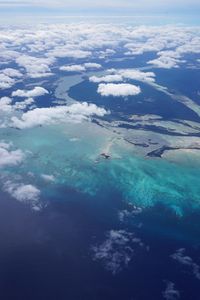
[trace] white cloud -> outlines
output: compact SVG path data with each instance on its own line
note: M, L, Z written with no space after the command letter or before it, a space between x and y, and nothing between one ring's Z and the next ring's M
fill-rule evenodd
M38 200L39 194L40 196L40 191L35 187L31 185L21 185L14 190L12 195L18 200L23 202L27 202L31 201L31 203L34 199L34 201Z
M42 180L43 179L47 182L54 182L55 181L55 177L53 175L43 174L41 176Z
M91 76L89 79L90 82L98 83L103 82L118 82L123 81L123 77L121 75L115 74L113 75L107 75L99 77L95 76Z
M180 293L179 291L175 289L175 284L169 281L167 281L166 284L167 284L166 289L163 293L163 298L167 300L176 300L180 298Z
M16 78L14 77L21 78L23 76L22 73L15 69L11 68L7 68L0 71L7 76L11 77L14 78L12 77Z
M131 210L132 211L124 210L119 211L119 214L118 214L120 222L124 222L124 220L128 218L132 218L137 215L141 213L142 213L142 208L134 206L133 206Z
M31 104L32 106L35 102L33 98L29 98L23 101L17 102L15 102L15 103L12 107L13 109L18 110L23 110L30 106Z
M89 69L100 69L101 67L101 65L100 64L92 63L84 63L86 64L78 65L69 65L60 67L61 72L62 71L71 72L84 72Z
M6 89L10 88L15 84L15 80L4 74L0 73L0 89Z
M24 68L28 77L33 78L40 78L52 75L51 68L56 61L56 58L63 57L68 57L74 59L81 59L89 57L93 59L98 58L104 59L109 56L113 56L120 46L123 55L136 55L151 51L158 54L158 58L149 62L166 68L184 63L181 59L186 53L200 53L199 45L200 41L198 28L175 26L126 26L109 24L109 28L106 24L96 24L82 23L75 24L65 24L39 25L35 27L11 29L3 27L0 31L0 59L4 64L14 60L19 66ZM9 80L21 77L13 77L3 74L8 77L4 79L4 84L1 83L2 87L11 86L15 82ZM92 63L86 63L81 65L87 69L92 68L99 68L98 64L93 66L86 65ZM8 73L11 75L11 71L5 71ZM23 48L23 54L20 52Z
M73 49L73 50L66 48L62 47L58 47L53 50L49 52L48 56L54 58L63 58L67 57L72 58L81 59L89 57L92 54L91 51L86 51L79 49Z
M129 96L133 96L137 95L142 92L141 91L140 87L130 84L114 84L111 83L107 84L99 84L99 86L97 92L103 96L123 97Z
M88 120L91 116L103 116L107 113L105 109L98 107L94 104L89 104L85 102L83 103L76 103L69 106L62 106L43 108L36 108L30 111L26 112L22 114L21 118L16 117L12 117L12 121L11 123L13 127L21 128L21 129L25 128L29 128L41 125L49 125L62 123L73 122L80 122L84 120Z
M29 105L33 105L35 101L34 100L33 98L28 98L23 101L13 103L12 99L8 97L4 97L0 98L0 117L1 115L0 121L1 119L0 128L1 128L4 123L5 119L9 120L9 116L10 117L17 111L23 110L31 106Z
M61 72L62 71L73 72L83 72L87 70L88 69L97 69L101 68L101 65L96 63L87 63L80 65L81 64L76 65L78 64L63 66L60 67Z
M55 61L54 58L45 58L37 57L26 55L22 55L16 59L16 63L20 66L24 67L26 71L28 76L32 78L39 78L51 76L52 74L50 67L54 62Z
M40 194L40 190L34 186L30 184L24 184L14 183L10 181L7 181L4 185L4 190L10 194L11 196L17 200L26 204L28 204L35 210L39 210L40 208L39 200Z
M141 81L154 82L155 80L155 74L152 72L144 72L139 70L133 69L126 69L122 70L119 70L117 73L121 75L124 79L129 79Z
M100 69L102 67L101 64L95 63L85 63L84 65L86 69Z
M133 244L137 244L140 246L142 246L141 240L135 237L133 233L128 232L124 230L110 230L106 235L106 239L103 243L98 246L94 246L93 245L92 250L94 254L94 260L101 261L104 265L107 270L111 271L114 275L119 272L125 267L128 265L134 253L134 249L132 248Z
M12 99L8 97L3 97L1 98L0 99L0 112L8 113L12 112Z
M15 166L19 164L23 161L25 157L24 153L20 150L19 149L15 150L12 150L12 145L8 143L2 142L0 142L0 168L2 167L11 166Z
M72 65L68 66L64 66L60 67L61 72L62 71L73 72L82 72L86 70L86 68L82 65Z
M172 57L170 57L160 56L159 58L152 60L148 61L147 63L159 68L163 68L168 69L180 67L178 65L179 61L176 59Z
M45 89L42 87L34 87L34 89L32 90L22 90L18 89L18 90L12 92L12 96L15 97L25 97L29 98L34 97L42 96L46 94L49 94L49 92Z
M114 69L110 69L106 71L112 74L103 76L98 77L96 76L92 76L88 79L92 82L98 83L103 82L117 82L124 81L128 79L141 81L154 82L155 80L155 74L152 72L144 72L139 70L133 69L119 69L121 70Z
M186 266L190 268L194 276L199 280L200 280L200 266L194 262L192 258L186 255L185 254L185 249L183 248L179 248L175 253L171 255L171 258L175 260L181 264Z
M5 68L7 69L1 69L0 72L0 89L7 89L12 87L17 81L18 80L22 77L22 75L18 70L10 68Z

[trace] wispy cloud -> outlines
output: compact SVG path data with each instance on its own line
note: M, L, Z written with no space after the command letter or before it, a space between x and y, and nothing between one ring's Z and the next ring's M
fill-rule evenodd
M40 7L53 8L60 9L58 8L83 9L107 8L118 9L120 8L125 10L130 8L132 12L137 11L146 11L150 9L158 11L164 10L168 10L179 8L181 11L187 8L196 7L200 8L200 4L198 0L168 0L164 1L154 0L143 0L139 1L121 0L103 0L99 1L87 0L75 0L77 1L69 0L68 1L62 0L43 0L39 1L27 0L22 1L20 0L12 0L8 1L2 0L0 3L0 7Z

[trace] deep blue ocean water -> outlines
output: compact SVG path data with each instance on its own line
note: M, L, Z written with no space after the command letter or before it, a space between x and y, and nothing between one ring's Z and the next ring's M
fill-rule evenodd
M169 257L179 248L186 248L187 252L195 261L199 263L199 212L179 219L163 205L158 205L133 218L129 219L122 225L117 216L118 210L126 209L127 205L121 201L121 197L112 193L110 198L99 197L91 198L66 189L62 191L62 201L55 198L49 206L39 214L31 212L26 207L3 196L1 203L1 216L0 220L1 236L0 265L1 269L0 276L0 294L3 299L117 299L162 299L162 292L165 288L165 280L169 280L175 283L176 287L181 293L181 299L199 299L200 288L199 282L192 273L190 269L175 262ZM145 247L135 250L131 263L119 273L115 275L105 270L104 266L91 259L91 249L87 246L97 243L101 243L104 238L104 232L111 229L123 229L135 232L148 247L148 252ZM138 225L142 223L142 228Z

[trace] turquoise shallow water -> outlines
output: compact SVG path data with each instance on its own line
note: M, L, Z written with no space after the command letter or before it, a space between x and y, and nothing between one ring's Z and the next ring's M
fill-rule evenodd
M112 193L117 193L121 195L123 200L140 207L151 207L159 203L164 204L180 216L189 210L199 209L200 205L200 183L199 185L200 172L199 165L194 166L194 161L186 164L179 161L169 161L165 159L153 158L147 158L135 153L131 145L124 142L109 131L94 124L86 122L81 124L70 124L57 126L41 127L23 130L6 129L0 138L6 140L6 136L18 148L22 149L26 154L26 160L19 166L6 169L13 181L36 185L41 190L41 194L48 199L47 195L59 193L59 187L71 188L99 199L101 194L105 199ZM46 182L42 176L44 174L54 176L54 182ZM111 159L104 159L100 154L105 152L111 155Z

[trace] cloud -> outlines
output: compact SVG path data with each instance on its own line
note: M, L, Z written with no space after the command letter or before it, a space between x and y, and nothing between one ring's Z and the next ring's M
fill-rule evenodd
M76 23L72 24L51 24L39 25L35 27L24 28L24 27L11 29L2 27L0 31L0 59L3 63L16 62L20 67L24 68L23 72L23 76L31 78L41 78L53 75L52 71L52 67L56 70L60 66L55 62L61 58L68 57L74 59L82 59L90 57L93 59L111 57L120 49L122 55L129 55L133 56L149 52L153 52L158 56L155 60L150 60L149 64L166 68L175 67L188 62L185 58L185 54L190 53L200 53L199 42L199 35L198 31L191 27L171 26L126 26L109 24L109 28L106 24L92 24L92 26L88 23ZM14 71L7 69L8 70L0 73L1 77L0 86L1 89L11 87L17 80L21 80L22 77L13 77ZM98 64L88 62L81 64L81 69L99 68ZM128 69L124 76L137 76L128 74Z
M55 181L55 177L53 175L43 174L41 176L42 180L43 179L47 182L54 182Z
M151 60L146 63L151 64L155 67L169 69L173 68L177 68L179 67L178 65L179 61L176 59L172 57L170 57L160 56L159 58L152 60Z
M0 89L7 89L12 87L17 81L17 80L23 76L18 70L10 68L5 68L7 69L1 69L0 72Z
M45 58L37 57L26 55L22 55L18 57L17 56L16 62L19 66L24 67L26 71L28 76L32 78L38 78L47 77L53 75L51 71L50 67L54 62L55 61L54 58Z
M23 101L13 103L13 102L12 98L8 97L3 97L1 98L0 99L0 119L1 123L0 124L0 128L5 127L5 119L9 124L9 119L16 111L20 111L24 110L28 107L32 106L35 102L33 98L28 98Z
M61 72L62 71L73 72L82 72L86 70L86 68L82 65L72 65L68 66L64 66L60 67Z
M136 80L146 82L155 82L155 73L151 72L144 72L139 70L133 69L123 69L119 70L115 69L110 69L106 71L112 74L108 75L98 77L96 76L91 76L89 79L90 81L95 83L106 82L117 82L129 80Z
M154 82L156 77L155 73L151 72L144 72L139 70L131 69L125 69L123 70L119 70L117 73L121 75L124 79L128 79L141 81L146 82L144 81L150 82Z
M80 65L81 64L77 65L78 64L72 65L62 66L59 68L61 71L74 72L83 72L87 70L88 69L97 69L101 68L101 65L96 63L87 63Z
M25 157L24 153L20 150L19 149L15 150L12 150L12 144L3 142L1 140L0 145L0 168L10 166L15 166L19 164L23 161Z
M29 108L31 104L32 106L35 102L33 98L29 98L23 101L17 102L15 102L15 104L11 107L15 110L25 110L28 106Z
M102 68L101 64L95 63L85 63L84 65L86 69L98 69Z
M4 74L0 73L0 89L6 89L10 88L15 84L15 80Z
M171 255L171 258L175 260L179 263L188 267L192 270L193 275L199 280L200 280L200 266L194 262L192 258L186 255L185 256L185 251L187 251L183 248L179 248L175 253Z
M7 68L0 71L7 76L14 78L17 77L17 78L21 78L23 76L21 72L15 69L11 68Z
M107 84L99 84L99 86L97 92L103 96L123 97L129 96L133 96L137 95L142 92L141 91L140 87L130 84L114 84L111 83Z
M30 111L26 112L22 114L21 118L16 117L12 117L11 123L13 127L16 127L21 129L44 125L50 125L71 122L80 122L84 120L88 120L91 116L97 116L101 117L108 113L104 108L97 107L95 104L89 104L85 102L81 103L76 103L69 106L62 106L43 108L36 108Z
M15 109L13 105L12 104L12 99L9 97L4 97L0 98L0 129L8 127L10 122L10 119L13 115Z
M30 184L24 184L14 183L10 181L7 181L4 185L4 190L9 193L12 197L19 201L29 205L35 210L39 210L40 208L39 200L40 194L40 190L34 186Z
M132 210L123 210L119 211L118 215L120 222L124 222L126 219L131 218L132 218L137 215L141 213L142 213L142 208L134 206L130 209Z
M89 79L90 82L98 83L103 82L118 82L123 81L123 77L121 75L115 74L117 75L107 75L99 77L95 76L91 76Z
M124 230L112 230L106 233L106 240L101 244L98 246L94 246L92 247L92 251L94 255L93 259L97 261L101 261L104 265L107 270L112 272L113 276L114 275L121 271L124 267L128 266L128 265L131 260L134 253L134 249L132 248L133 244L137 244L140 246L142 245L141 240L135 237L133 233L128 232Z
M49 92L45 89L42 87L34 87L34 89L32 90L22 90L18 89L18 90L12 92L12 96L15 97L26 97L28 98L42 96L46 94L49 94Z
M86 51L78 49L70 49L66 47L58 47L53 50L49 52L48 56L54 58L64 58L66 57L80 59L86 58L92 55L92 52L90 51Z
M169 281L166 281L166 289L163 293L163 298L167 300L176 300L180 298L180 293L179 291L175 289L175 284Z
M8 97L3 97L1 98L0 99L0 114L1 112L5 113L9 113L12 112L12 99Z

